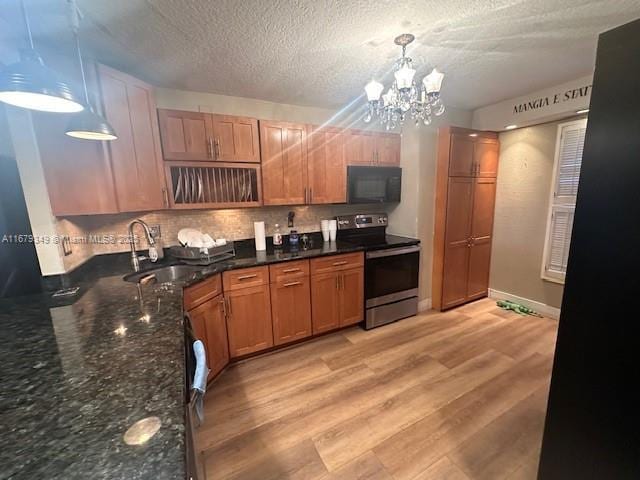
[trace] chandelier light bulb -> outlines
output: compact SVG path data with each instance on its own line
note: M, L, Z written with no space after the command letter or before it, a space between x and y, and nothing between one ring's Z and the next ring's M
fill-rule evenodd
M427 94L432 93L439 93L441 88L442 82L444 78L444 73L439 72L435 67L430 74L426 76L423 80L423 84Z
M382 83L378 82L373 78L364 88L367 96L368 101L378 101L384 89L384 85Z
M410 67L408 63L405 63L401 68L394 73L398 89L406 89L411 88L416 71L416 70Z

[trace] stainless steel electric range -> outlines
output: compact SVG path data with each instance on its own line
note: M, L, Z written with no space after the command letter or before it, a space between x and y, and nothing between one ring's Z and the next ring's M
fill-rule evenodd
M420 255L420 241L416 239L386 234L388 219L387 214L362 214L337 217L338 231L338 240L361 246L365 248L365 328L370 329L414 315L418 312L418 290Z

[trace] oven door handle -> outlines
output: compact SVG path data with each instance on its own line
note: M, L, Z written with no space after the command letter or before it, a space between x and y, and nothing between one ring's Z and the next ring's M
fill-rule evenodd
M411 253L420 252L420 245L413 245L407 247L393 248L368 252L366 254L367 259L407 254Z

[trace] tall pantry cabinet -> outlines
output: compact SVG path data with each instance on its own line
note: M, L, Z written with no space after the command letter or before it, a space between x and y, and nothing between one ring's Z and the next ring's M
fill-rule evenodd
M453 127L439 128L436 191L436 208L434 242L433 287L432 298L434 309L443 310L487 296L488 291L499 147L497 133L471 130Z

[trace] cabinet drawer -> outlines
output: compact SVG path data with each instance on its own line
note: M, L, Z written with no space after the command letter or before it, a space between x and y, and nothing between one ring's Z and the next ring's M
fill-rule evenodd
M264 285L269 283L269 272L267 266L263 266L259 267L255 267L229 271L223 273L223 282L225 291L231 291L248 287Z
M209 300L222 293L222 285L220 275L218 274L203 281L191 286L185 288L183 296L184 308L188 311Z
M311 273L312 275L320 273L340 271L356 267L362 267L364 264L364 256L363 252L357 252L355 253L345 254L319 258L311 260Z
M298 261L290 261L279 264L269 266L270 278L271 283L281 282L302 277L309 275L309 260L300 260Z

